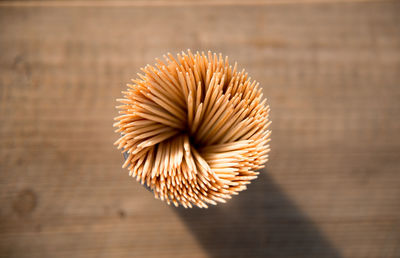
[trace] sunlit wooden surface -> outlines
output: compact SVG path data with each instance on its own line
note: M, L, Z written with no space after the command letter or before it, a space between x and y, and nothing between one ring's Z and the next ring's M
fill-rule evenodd
M46 2L34 1L0 2L0 257L6 257L332 257L400 257L400 3L396 1L253 1L187 2L166 1L100 1ZM169 51L173 53L189 48L193 50L211 50L228 55L260 82L271 106L273 125L271 158L261 177L245 191L225 205L207 210L176 210L156 200L121 168L122 156L111 144L118 138L112 128L115 100L140 67Z

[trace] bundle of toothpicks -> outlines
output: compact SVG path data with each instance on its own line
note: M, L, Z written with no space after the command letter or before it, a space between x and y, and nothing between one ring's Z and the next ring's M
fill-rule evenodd
M250 78L244 69L239 71L236 62L233 66L220 54L192 52L188 50L174 56L169 53L164 56L164 61L157 59L155 65L148 65L141 69L143 73L138 75L123 93L123 98L116 100L121 103L117 108L120 114L115 119L116 132L122 136L114 143L127 157L122 167L129 169L129 174L142 184L151 189L155 197L175 206L191 207L195 206L206 208L210 204L215 205L219 202L223 202L242 191L258 174L257 170L263 167L268 159L270 135L269 107L258 83Z

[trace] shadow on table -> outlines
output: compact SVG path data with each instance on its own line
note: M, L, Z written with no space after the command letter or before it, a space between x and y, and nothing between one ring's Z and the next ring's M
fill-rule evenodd
M250 185L247 190L234 197L228 203L205 209L188 209L180 208L174 209L187 225L211 257L332 257L341 257L339 253L318 229L316 225L301 211L268 175L267 170L262 170L259 177Z

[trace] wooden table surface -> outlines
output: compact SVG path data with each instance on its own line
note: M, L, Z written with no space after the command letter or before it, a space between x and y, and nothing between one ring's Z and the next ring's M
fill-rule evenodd
M52 2L28 1L0 2L0 257L337 257L400 257L400 1L337 1L333 0L293 1L154 1L92 1ZM193 50L211 50L228 55L260 82L271 106L272 114L272 150L269 164L249 189L225 204L205 210L174 209L157 200L121 168L122 156L112 145L117 138L112 126L116 102L127 82L145 65L168 51L175 53L189 48Z

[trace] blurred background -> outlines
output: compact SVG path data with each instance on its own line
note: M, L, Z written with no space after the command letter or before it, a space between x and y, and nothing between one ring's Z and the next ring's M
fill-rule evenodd
M334 0L178 1L174 0L132 1L7 1L0 4L0 257L361 257L400 257L400 1ZM207 210L193 209L175 209L157 200L121 168L123 157L112 144L118 137L112 126L116 102L126 84L145 65L167 52L175 53L189 48L193 50L211 50L228 56L260 83L271 105L272 131L272 149L270 160L258 179L244 192L227 203Z

